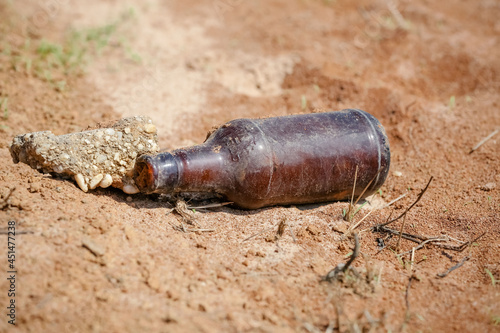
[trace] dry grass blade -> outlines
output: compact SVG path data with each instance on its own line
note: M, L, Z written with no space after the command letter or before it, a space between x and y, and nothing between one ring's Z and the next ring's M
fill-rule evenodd
M349 228L347 232L344 234L347 236L355 229L369 216L375 211L377 210L381 210L386 208L403 198L408 194L406 193L405 193L382 207L383 208L375 208L371 210L362 218L354 225L350 227ZM361 232L362 232L366 231L372 228L370 226L370 228L362 230Z
M344 215L344 220L346 220L348 222L352 221L351 220L351 210L352 210L354 206L353 203L355 191L356 186L358 169L358 165L356 165L355 176L354 180L354 184L352 194L351 199L348 210L345 216Z
M351 207L355 207L360 199L373 182L378 176L381 170L379 170L375 176L368 184L353 205L352 202L353 197L351 199L351 203L349 207L349 209L346 215L346 216L350 216L350 215ZM363 218L354 225L349 227L349 229L344 233L343 237L346 237L350 235L352 231L358 227L367 217L377 209L375 208L374 208L368 212ZM380 209L383 209L389 206L403 197L407 195L405 194L394 200ZM351 223L352 218L350 217L346 220L345 218L343 219ZM354 215L358 212L355 212L352 217L354 217ZM353 195L354 197L354 188L353 190ZM356 185L356 180L355 183Z
M217 203L209 204L201 206L187 206L188 209L204 209L215 208L224 206L234 203L232 202L224 202L222 203Z
M247 241L264 233L273 229L272 227L268 228L267 228L246 238L243 240L241 241L243 242Z
M470 150L469 154L473 153L476 150L485 143L498 133L499 133L500 129L497 129L495 130L482 140L475 146Z
M354 202L354 206L356 206L367 190L375 180L376 179L377 179L379 175L382 170L383 169L379 169L375 175L370 181L367 185L363 190L362 192L358 197L355 203Z
M390 206L396 202L407 196L407 193L405 193L401 195L397 198L393 200L387 204L382 207L381 209L384 209Z

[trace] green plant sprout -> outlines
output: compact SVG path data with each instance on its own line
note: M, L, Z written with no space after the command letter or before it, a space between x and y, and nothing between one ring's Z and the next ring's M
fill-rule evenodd
M134 14L132 9L120 15L120 17L111 23L102 26L79 30L74 30L70 31L65 39L59 43L53 42L46 39L32 40L28 38L24 41L23 45L17 48L7 43L3 49L2 53L10 56L12 68L18 72L25 72L29 75L33 75L52 84L54 88L61 91L65 89L67 82L66 77L70 75L81 75L93 57L100 56L106 47L111 46L117 46L122 47L121 43L113 42L118 29L121 25L131 18ZM124 48L127 57L139 63L141 58L129 48Z
M450 110L454 110L456 105L456 102L455 97L456 96L452 95L449 100L449 108Z
M2 111L3 115L3 120L7 120L9 116L8 101L8 97L6 97L0 99L0 110Z
M342 211L342 216L344 220L348 221L352 221L354 217L363 207L365 205L369 202L367 201L366 200L363 204L359 205L353 213L348 216L347 215L349 210L344 208Z
M485 272L487 273L490 278L492 282L492 285L495 286L497 281L493 274L492 273L489 269L485 268Z
M305 95L302 95L301 98L301 106L302 110L306 110L307 106L307 100Z

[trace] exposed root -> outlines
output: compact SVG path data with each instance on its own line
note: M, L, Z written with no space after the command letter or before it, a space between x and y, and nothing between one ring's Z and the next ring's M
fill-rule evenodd
M358 256L359 254L359 241L358 236L355 232L354 237L355 243L354 247L353 252L349 259L345 264L343 263L338 264L334 269L330 270L322 280L329 282L343 278L343 277L354 261ZM354 270L352 271L356 274L354 275L360 275Z

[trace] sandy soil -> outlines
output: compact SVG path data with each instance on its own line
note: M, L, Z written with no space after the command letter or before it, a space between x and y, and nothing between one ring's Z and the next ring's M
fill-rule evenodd
M0 103L0 229L0 303L2 310L0 331L41 332L221 332L330 332L389 331L418 332L495 332L500 326L500 133L470 154L471 148L500 126L500 2L491 0L434 2L424 1L261 0L159 1L5 1L0 1ZM378 117L388 132L392 154L391 173L378 196L386 203L404 194L408 195L394 205L374 212L358 226L361 255L353 262L360 275L332 283L320 281L332 268L348 259L355 241L341 234L348 226L341 216L348 203L268 208L248 212L229 207L195 211L196 223L214 232L183 233L173 228L183 221L169 202L142 195L130 196L110 188L83 194L74 183L53 178L11 161L8 146L16 134L45 130L61 134L137 113L152 117L158 127L161 146L164 150L203 142L208 129L234 118L305 113L318 109L338 110L349 107L363 109ZM431 176L435 178L419 203L407 214L404 231L418 235L447 237L468 242L485 233L461 253L428 244L413 255L395 256L418 245L404 239L397 250L397 237L386 239L383 251L376 240L387 236L366 229L403 212L417 197ZM7 221L16 221L16 328L8 324ZM75 48L85 55L73 66L49 59L76 59ZM437 276L468 257L463 265L442 279ZM281 220L289 226L281 238L274 240ZM366 205L355 217L353 225L371 209ZM87 38L75 37L74 32L87 33ZM391 226L400 230L401 219Z

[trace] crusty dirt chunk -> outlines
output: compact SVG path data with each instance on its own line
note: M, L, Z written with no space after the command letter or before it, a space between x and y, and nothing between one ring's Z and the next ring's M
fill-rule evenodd
M108 127L56 136L51 131L45 131L23 134L15 137L10 147L10 152L15 163L22 162L41 172L56 174L65 177L73 178L84 192L97 187L105 188L111 185L131 194L139 192L130 175L135 165L136 158L143 154L157 153L159 149L156 128L149 117L135 116L136 117L125 118Z

